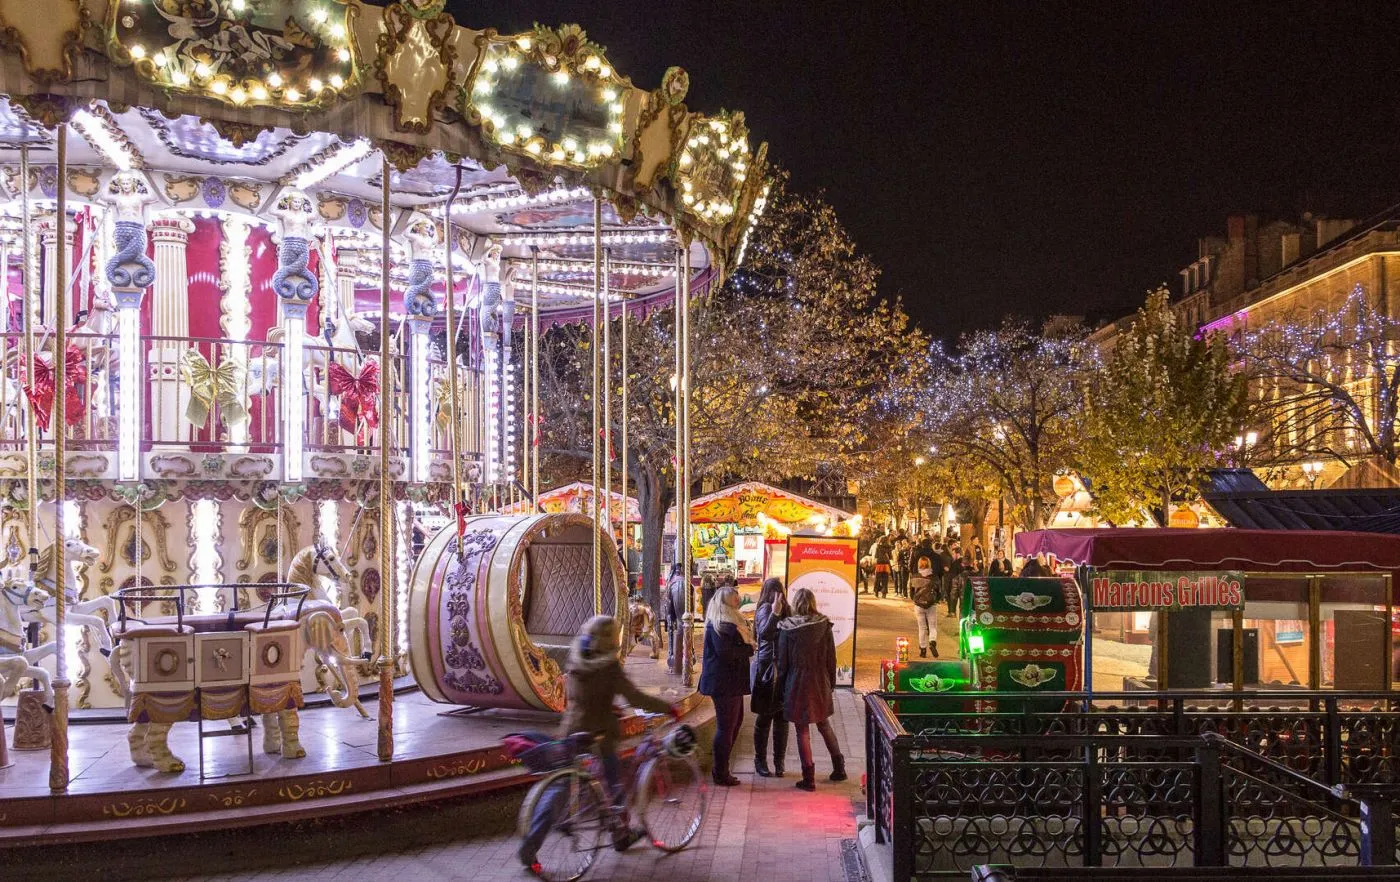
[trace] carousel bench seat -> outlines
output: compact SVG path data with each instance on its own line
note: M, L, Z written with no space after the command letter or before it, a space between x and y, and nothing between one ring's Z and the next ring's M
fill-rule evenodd
M111 632L113 639L117 641L128 639L139 639L157 637L170 637L192 635L196 630L187 624L182 627L177 627L173 619L166 621L145 622L133 619L127 619L112 627Z
M202 633L231 632L251 629L254 624L261 629L266 618L266 609L254 609L225 613L185 615L181 621L187 632ZM175 628L178 618L174 616L159 616L140 619L129 617L125 623L129 626ZM297 604L289 604L274 611L269 625L285 622L295 627L298 621L291 617L297 610ZM299 606L303 617L317 610L324 610L339 615L339 609L327 601L307 600Z

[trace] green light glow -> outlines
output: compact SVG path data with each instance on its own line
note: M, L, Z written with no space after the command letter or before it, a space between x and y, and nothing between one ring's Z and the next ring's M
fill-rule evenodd
M969 652L979 654L985 652L985 644L983 636L976 633L969 634L968 643Z

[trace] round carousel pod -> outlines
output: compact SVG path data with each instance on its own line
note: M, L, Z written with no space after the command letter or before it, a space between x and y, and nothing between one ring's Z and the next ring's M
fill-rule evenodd
M575 635L596 612L591 563L595 544L603 549L602 612L615 617L627 606L626 577L612 540L583 514L538 514L522 516L486 515L468 519L459 549L457 531L450 526L439 531L428 543L415 565L410 581L409 612L410 658L414 676L426 696L435 702L457 705L562 711L565 705L562 666Z

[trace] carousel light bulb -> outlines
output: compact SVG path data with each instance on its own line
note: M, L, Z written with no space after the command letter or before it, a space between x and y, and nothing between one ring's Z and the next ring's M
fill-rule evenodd
M684 151L681 156L679 162L682 167L687 167L691 165L693 161L692 154L688 151Z
M562 143L562 148L569 153L577 152L578 148L578 143L576 138L570 137L566 137Z
M241 87L233 89L229 96L235 103L242 103L247 99L247 94Z
M137 44L131 47L129 51L132 58L138 60L142 59L146 57L146 51L143 45Z
M210 91L217 95L224 95L227 91L227 84L222 80L217 80L210 84Z
M517 39L516 42L517 47L522 51L527 52L531 49L532 41L530 37L526 36L522 36Z
M212 69L205 62L200 62L195 65L194 71L195 75L201 79L208 78L212 73Z
M310 92L314 94L321 92L324 87L323 82L318 78L312 78L309 80L308 85Z
M280 88L283 84L283 78L279 73L274 72L267 77L267 84L273 88Z
M313 22L317 24L323 24L327 19L327 13L324 8L317 8L311 12L310 17Z
M599 71L599 76L604 79L610 78L612 74L612 70L610 66L604 64Z
M173 69L170 75L171 82L178 86L186 86L189 82L189 76L183 70L177 69Z
M331 27L331 36L334 40L343 41L346 37L346 30L343 24L337 23Z
M242 12L245 7L245 0L230 0L230 9L234 12Z
M499 69L498 63L493 59L488 59L483 64L482 69L486 74L494 75L498 73Z
M157 68L164 68L168 63L169 59L167 55L162 52L157 54L152 58L153 62Z
M585 59L584 68L588 70L597 70L601 64L601 60L595 55L590 55Z
M611 88L603 90L602 94L604 101L610 103L616 101L618 97L617 91Z
M526 146L526 150L533 155L538 155L542 150L542 144L538 141L531 141Z
M570 76L567 70L562 69L553 73L553 78L557 86L563 86L568 84L570 80Z
M344 84L343 78L339 74L334 74L329 78L329 82L332 88L338 90L342 88Z
M337 51L337 56L338 60L344 63L350 62L351 58L351 51L347 48L342 48Z
M502 64L507 70L514 70L519 67L520 62L519 58L513 55L508 55L503 59Z
M609 130L615 134L621 134L623 129L622 123L617 121L609 123Z
M269 96L268 90L262 83L255 83L250 90L250 94L255 100L262 101L266 100Z
M296 102L300 100L302 94L296 88L292 87L285 90L284 95L285 100L289 102Z

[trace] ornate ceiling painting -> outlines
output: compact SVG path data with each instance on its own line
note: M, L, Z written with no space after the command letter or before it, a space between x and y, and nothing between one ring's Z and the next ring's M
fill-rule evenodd
M606 58L604 49L588 41L583 30L571 24L556 31L541 27L523 34L503 38L489 30L478 39L480 53L465 100L467 117L479 122L489 139L504 149L566 167L591 168L622 155L626 96L631 90L630 81L618 75Z
M318 108L358 89L359 77L352 34L355 5L342 5L324 0L286 0L274 4L260 0L154 0L140 3L110 2L107 29L109 55L116 61L133 64L141 79L167 90L197 94L237 106L268 106L294 110Z
M38 83L43 84L71 78L73 61L81 46L83 29L87 26L88 10L79 0L0 0L0 44L17 50L27 73Z

